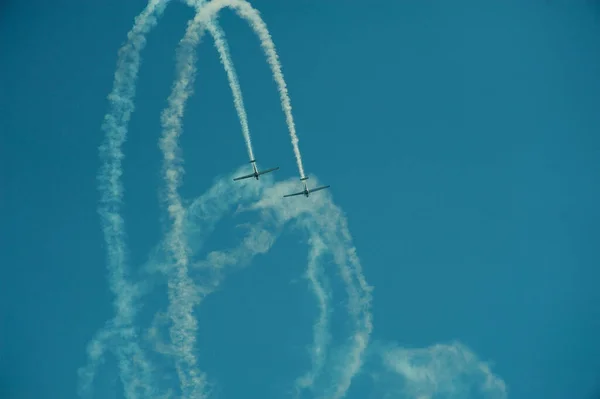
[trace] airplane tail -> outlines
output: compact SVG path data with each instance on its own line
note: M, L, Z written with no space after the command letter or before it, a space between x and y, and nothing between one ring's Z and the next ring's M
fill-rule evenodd
M310 177L306 176L299 179L302 181L304 181L310 179L308 178Z

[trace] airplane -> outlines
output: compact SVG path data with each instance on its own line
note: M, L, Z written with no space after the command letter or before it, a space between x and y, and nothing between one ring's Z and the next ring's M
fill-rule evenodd
M251 163L253 167L254 172L251 174L239 177L232 179L235 181L249 178L253 177L257 180L259 180L259 176L268 173L272 172L279 169L279 167L268 169L264 171L258 171L257 167L256 166L256 160L254 159L249 162L250 163Z
M304 195L305 197L309 197L309 194L313 192L328 188L331 186L329 185L320 187L312 189L308 189L305 180L309 179L307 178L309 177L304 177L300 179L303 183L304 187L304 190L300 192L291 194L284 195L283 197L288 197L300 195Z

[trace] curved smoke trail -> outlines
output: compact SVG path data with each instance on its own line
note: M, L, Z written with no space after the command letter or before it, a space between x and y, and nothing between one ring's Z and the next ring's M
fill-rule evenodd
M309 233L309 240L312 244L311 258L318 259L327 253L331 254L344 284L348 298L347 310L353 322L352 335L346 344L346 348L337 360L340 364L332 365L331 372L337 383L324 382L325 397L337 399L344 397L350 387L353 377L359 372L373 327L370 309L373 289L367 283L349 231L346 218L341 209L335 205L327 193L313 197L300 204L289 201L281 201L282 194L290 190L294 182L290 181L285 185L281 184L266 190L264 197L250 208L258 210L271 210L279 217L287 221L299 217L298 223ZM315 329L321 332L313 347L313 354L318 355L319 343L327 340L327 329L320 329L321 318L315 325ZM314 376L309 373L308 378L300 381L300 387L307 381L314 383ZM318 267L313 270L318 273L323 267ZM324 299L331 294L325 292ZM322 363L316 361L317 368Z
M327 196L298 203L281 200L281 195L291 189L296 183L291 180L273 185L270 178L241 185L232 182L229 177L218 180L213 187L184 210L181 233L187 240L197 242L206 238L206 234L213 230L217 222L237 205L239 212L260 211L260 220L251 226L247 235L238 247L227 251L211 251L204 261L191 261L198 250L192 250L187 254L189 278L195 295L205 297L214 291L228 274L242 267L247 266L255 255L268 252L285 226L293 221L308 234L309 252L306 280L316 299L319 315L313 327L313 343L310 351L312 370L296 380L295 389L297 394L303 390L322 391L325 397L340 398L346 394L352 379L358 371L372 327L370 323L370 286L360 287L364 279L357 260L352 258L355 251L345 226L345 218L340 210ZM344 283L349 286L346 290L351 318L354 322L343 355L328 363L326 359L330 343L329 322L331 292L324 284L324 258L331 256L341 275L346 276ZM198 303L193 295L188 295L188 305L176 301L177 307L169 305L168 314L184 311ZM171 282L175 270L154 265L147 266L147 270L164 272ZM171 344L168 352L175 357L175 363L182 356L176 340ZM325 366L331 369L327 377L328 381L322 380L315 385ZM188 378L189 364L182 363L183 378ZM164 264L163 259L155 259L153 263L160 265ZM184 291L175 294L183 296ZM192 278L193 274L201 277Z
M299 148L294 119L292 113L292 107L286 83L282 71L281 65L273 41L265 23L260 16L259 12L252 7L249 3L243 0L212 0L202 7L193 20L192 24L200 24L205 25L211 21L214 16L223 8L232 8L242 18L248 21L251 27L259 37L261 44L279 91L281 101L281 105L285 115L286 121L290 135L299 173L301 178L305 177L301 154Z
M126 389L126 398L136 398L138 387L146 387L146 394L152 394L149 372L150 368L138 344L134 341L136 331L132 324L135 313L134 299L138 295L136 286L128 281L124 221L120 214L123 192L123 188L120 180L123 154L121 148L127 136L127 126L134 108L135 85L141 61L140 54L146 43L146 36L157 23L157 19L163 14L168 1L150 0L145 9L135 18L135 22L128 35L128 41L120 48L114 79L113 88L108 97L109 103L109 112L105 115L102 129L106 134L105 140L100 149L102 164L98 178L101 197L99 211L107 252L110 289L115 296L114 304L116 311L115 317L88 345L88 365L78 371L80 380L79 391L81 395L88 395L98 366L102 362L107 342L111 339L116 339L126 342L117 352L122 381ZM142 376L142 381L138 381L138 375Z
M246 145L249 158L249 160L254 160L255 158L252 146L247 114L245 109L242 92L240 86L236 71L230 54L229 47L225 38L225 34L216 21L211 20L206 22L206 27L213 39L214 45L218 52L220 61L226 73L233 98L234 104ZM206 2L202 0L185 0L186 4L195 8L199 12L205 6Z
M219 53L219 57L228 77L229 84L234 98L234 103L241 127L241 128L245 141L250 162L255 159L251 139L245 107L241 90L237 76L230 55L229 50L224 33L216 23L211 22L207 24L207 28L214 41L214 45Z
M196 73L196 54L195 49L204 31L196 29L190 23L184 37L180 42L177 51L177 76L168 100L168 106L163 112L161 118L163 131L159 146L163 152L163 172L165 181L164 196L172 225L166 240L169 254L170 271L168 275L169 317L172 323L170 333L173 349L177 355L176 366L184 397L199 398L204 397L206 377L197 367L197 360L194 353L197 327L197 322L193 315L194 307L199 301L194 291L194 285L188 274L189 261L187 240L183 233L185 210L178 192L184 170L178 142L178 138L182 130L181 120L183 116L186 101L193 92L193 85Z

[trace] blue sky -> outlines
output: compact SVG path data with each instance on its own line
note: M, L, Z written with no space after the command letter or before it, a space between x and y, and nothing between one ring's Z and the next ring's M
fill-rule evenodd
M253 1L268 25L279 54L291 96L305 168L331 187L334 201L344 212L373 295L374 343L420 349L460 341L507 383L510 398L587 398L600 390L598 257L600 187L595 181L599 171L600 55L596 41L600 30L600 7L591 2L542 1L376 2L279 2ZM113 314L106 276L106 250L97 213L100 125L107 108L118 50L144 1L61 2L5 2L0 11L0 46L4 55L0 68L0 273L0 396L9 398L76 397L76 370L86 363L85 345ZM202 367L219 381L219 397L232 398L251 392L267 398L276 396L306 367L285 360L298 358L309 338L315 309L304 284L295 283L303 271L307 254L302 234L287 230L268 255L258 256L251 267L229 277L218 295L209 297L199 313ZM143 265L163 235L159 197L161 155L158 145L161 115L173 81L175 48L193 11L175 1L149 36L138 81L135 111L124 148L125 217L131 265ZM206 191L216 178L236 170L247 158L227 81L209 37L200 45L195 93L187 105L181 142L186 170L181 196L192 199ZM256 156L263 167L278 165L277 180L298 176L276 89L253 31L227 10L221 18L244 94ZM396 385L393 374L378 385L362 375L346 397L382 397ZM121 395L113 359L101 369L96 392ZM207 240L206 248L231 246L233 219ZM156 296L143 309L152 312L162 305ZM366 374L382 368L369 363Z

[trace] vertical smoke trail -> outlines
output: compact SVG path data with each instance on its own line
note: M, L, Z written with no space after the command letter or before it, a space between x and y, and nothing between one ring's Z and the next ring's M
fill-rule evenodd
M113 335L113 332L106 328L97 332L95 336L87 346L86 350L89 359L88 364L84 367L79 368L78 373L79 380L78 385L78 395L84 397L89 396L91 392L91 388L95 375L96 371L100 365L104 363L104 355Z
M227 74L234 100L234 104L238 115L242 131L246 143L248 155L251 161L255 159L252 146L246 111L244 106L242 94L235 69L230 56L228 45L225 39L223 31L220 28L216 23L211 22L207 24L207 29L213 38L215 47L219 53L220 60Z
M310 233L311 241L320 241L322 245L316 248L318 256L327 251L333 255L334 262L338 265L338 271L344 283L348 297L348 312L354 324L353 331L340 365L334 366L334 371L336 383L330 385L333 391L328 390L325 397L332 399L340 399L344 397L349 389L353 378L360 369L373 327L370 309L371 295L372 288L368 285L362 272L362 268L348 228L346 219L339 208L329 199L322 198L321 207L315 211L312 217L304 219L302 223Z
M255 160L249 128L248 119L239 82L233 62L230 55L229 47L225 38L225 34L216 21L211 21L206 24L206 28L213 38L215 47L218 51L220 60L227 75L229 85L233 95L234 103L246 145L249 160ZM205 1L185 0L189 6L194 7L199 11L204 5Z
M367 283L355 248L352 243L352 238L347 224L347 220L341 209L335 205L328 195L324 194L318 198L318 205L313 203L312 206L316 207L312 218L305 218L302 222L311 235L311 239L321 240L325 249L332 254L334 261L337 265L339 274L345 286L348 297L347 310L354 324L353 333L347 345L347 351L343 355L343 359L335 371L337 381L326 394L327 399L340 399L344 397L349 389L353 378L360 370L373 327L370 309L372 288Z
M125 387L127 398L136 398L137 386L142 387L148 395L152 393L150 386L149 366L140 348L133 340L136 334L135 329L131 326L135 313L134 299L137 294L135 286L127 281L126 251L124 223L120 213L123 194L123 188L120 181L123 154L121 148L126 139L128 122L134 109L133 100L136 81L141 59L140 54L146 43L145 35L157 24L157 18L161 16L167 4L166 0L150 0L147 6L135 19L134 25L128 34L128 40L119 52L112 90L108 97L110 110L105 117L102 128L106 135L105 141L100 148L102 164L98 177L101 202L99 212L108 254L109 285L115 296L114 305L117 311L114 320L105 327L106 331L97 335L88 346L89 361L87 366L79 370L80 382L79 391L82 396L88 394L98 365L103 361L104 347L108 337L116 336L126 343L117 349L117 353L122 381ZM136 379L139 372L143 381Z
M258 12L250 4L243 0L213 0L209 2L197 13L193 23L197 23L208 24L216 13L217 13L223 8L228 7L232 8L237 12L239 16L247 20L252 28L259 37L261 44L274 78L277 84L281 101L281 105L285 115L300 176L305 177L304 169L298 143L298 139L292 112L291 103L286 83L284 78L276 49L266 25Z
M306 276L311 284L311 288L318 302L319 316L313 327L313 334L314 340L311 349L312 366L311 370L295 380L296 396L304 389L309 388L313 386L317 377L322 371L325 365L326 352L330 343L329 324L329 293L322 282L324 280L323 271L319 261L323 254L327 249L323 241L317 237L312 237L309 241L311 248L309 256Z
M189 23L185 35L180 42L177 51L177 74L172 91L168 99L168 106L160 116L163 130L159 145L163 153L163 172L165 180L164 198L167 204L168 214L172 224L166 240L166 248L171 261L168 276L168 293L169 301L168 314L171 320L170 336L176 357L175 363L184 398L205 398L206 376L197 368L197 360L194 353L196 340L197 322L193 315L194 306L199 302L195 286L188 274L189 260L187 239L184 233L185 221L185 210L178 192L184 170L178 140L182 130L182 119L186 102L193 92L193 85L196 73L196 47L203 33L195 24Z
M332 399L340 399L345 396L355 375L360 370L373 328L373 322L370 309L372 296L371 295L372 288L368 284L362 271L362 267L355 248L352 243L352 239L346 218L341 209L329 200L324 200L322 215L309 219L307 227L309 231L321 231L323 240L332 253L335 262L338 266L339 272L345 284L348 297L348 312L354 323L354 332L348 344L349 350L343 363L343 367L339 368L339 380L335 387L334 392L327 396Z
M337 364L330 370L335 383L331 383L331 378L327 378L324 396L329 399L339 399L344 397L349 389L353 378L360 370L373 327L370 309L372 288L367 283L348 228L346 218L340 208L335 205L328 195L324 194L306 202L292 203L280 200L282 194L289 191L289 186L280 185L273 188L273 192L266 192L262 199L250 209L272 209L279 217L289 220L298 218L298 223L309 232L309 242L313 245L311 256L317 259L329 251L338 267L338 272L344 283L348 297L348 311L353 323L353 330L345 351ZM319 348L317 342L326 342L326 329L319 330L315 324L315 348ZM313 379L297 381L296 388L302 387L302 382L315 380L317 374L308 374ZM321 265L316 270L322 269Z

